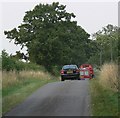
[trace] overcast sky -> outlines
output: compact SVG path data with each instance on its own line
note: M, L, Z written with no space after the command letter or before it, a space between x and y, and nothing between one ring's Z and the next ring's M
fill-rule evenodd
M1 36L0 46L0 50L5 49L9 54L13 53L14 55L16 51L20 49L20 47L13 44L13 42L9 43L8 39L7 41L3 33L4 30L10 30L20 25L21 24L26 11L28 11L34 8L37 4L42 3L51 3L55 1L59 1L60 4L62 4L66 5L66 8L67 12L73 12L76 16L75 20L79 23L77 24L80 25L84 30L90 34L94 33L101 29L108 24L117 25L118 25L118 4L117 0L93 0L88 2L88 0L84 0L84 2L81 0L9 0L9 3L8 0L3 0L0 5L0 14L2 14L0 17L0 26L2 26L0 30L1 30L2 35ZM37 2L34 2L35 1Z

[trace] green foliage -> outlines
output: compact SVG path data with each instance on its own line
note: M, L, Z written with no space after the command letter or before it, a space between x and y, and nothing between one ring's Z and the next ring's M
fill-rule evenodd
M60 6L58 2L50 4L43 5L45 4L40 4L36 6L33 10L27 11L23 19L23 24L22 24L16 28L10 31L5 31L5 35L7 35L7 38L16 41L13 43L22 45L22 49L25 45L26 46L28 50L29 60L34 63L45 66L47 70L51 71L54 66L61 66L65 64L71 64L69 63L80 64L85 63L90 56L91 56L91 52L94 51L90 48L91 46L91 40L88 39L89 35L89 34L85 32L86 31L79 26L77 26L77 21L74 21L70 20L76 16L72 13L69 13L65 11L66 6L62 5L61 4Z
M119 44L118 39L118 28L119 27L108 24L105 28L104 26L102 30L100 30L93 35L93 38L95 38L94 42L95 41L96 48L96 52L92 55L88 61L89 62L93 63L97 65L101 65L102 64L106 62L115 61L119 60L118 59L118 44L119 46L118 42ZM101 64L100 63L101 60Z
M91 96L91 106L92 116L118 116L118 92L115 92L107 89L102 86L99 82L100 81L96 79L96 80L90 82Z
M7 54L5 50L3 50L2 53L2 69L4 70L11 71L9 70L14 70L15 66L15 61L10 58L8 54Z
M4 49L2 52L2 69L8 71L14 70L18 71L25 70L41 70L45 71L45 68L41 66L30 62L28 63L20 61L17 59L13 58L13 57L8 55L8 54Z

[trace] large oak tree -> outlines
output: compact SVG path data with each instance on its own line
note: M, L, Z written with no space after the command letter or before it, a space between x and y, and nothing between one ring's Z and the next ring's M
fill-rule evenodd
M13 40L16 45L20 44L22 47L27 47L27 51L29 56L30 61L44 66L50 70L53 66L60 66L64 64L70 64L72 63L77 64L81 64L85 62L90 56L90 45L89 34L85 32L85 30L79 26L78 26L76 21L70 20L76 17L73 13L69 13L65 10L66 6L64 5L60 5L57 1L55 4L55 2L51 4L40 4L36 6L33 10L27 11L23 19L23 23L17 28L15 28L10 31L5 31L5 36L6 34L8 39Z

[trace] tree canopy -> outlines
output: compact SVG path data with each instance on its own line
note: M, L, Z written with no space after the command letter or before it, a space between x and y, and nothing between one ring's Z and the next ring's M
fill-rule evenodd
M22 48L26 46L30 61L44 66L48 69L50 70L53 66L60 66L64 64L74 63L75 64L81 64L85 62L91 55L92 50L90 47L91 41L89 38L90 35L81 27L77 25L77 22L72 20L75 16L74 13L69 13L65 10L66 6L65 5L61 5L57 2L53 2L52 4L40 4L36 6L33 10L27 11L23 19L23 23L16 28L15 28L10 31L6 31L4 32L8 39L13 40L16 45L21 44Z
M94 55L90 57L89 62L93 63L97 65L101 65L106 62L109 62L114 61L114 62L118 61L119 56L118 53L119 49L118 51L118 45L119 47L118 42L119 44L118 39L119 39L118 36L118 29L120 29L116 26L114 26L110 24L108 24L108 25L102 28L102 30L100 30L97 32L93 34L93 38L96 40L94 40L96 47L96 51Z

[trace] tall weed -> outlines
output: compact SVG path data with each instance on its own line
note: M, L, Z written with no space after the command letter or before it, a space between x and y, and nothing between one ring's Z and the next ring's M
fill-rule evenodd
M103 65L99 74L99 81L101 85L107 88L109 88L113 90L118 91L118 65L114 63L107 63Z
M46 73L42 71L22 71L18 72L14 71L8 71L10 72L3 71L2 74L2 88L7 88L11 86L17 85L23 83L27 80L28 81L31 79L52 79L53 78L50 74L46 72Z

